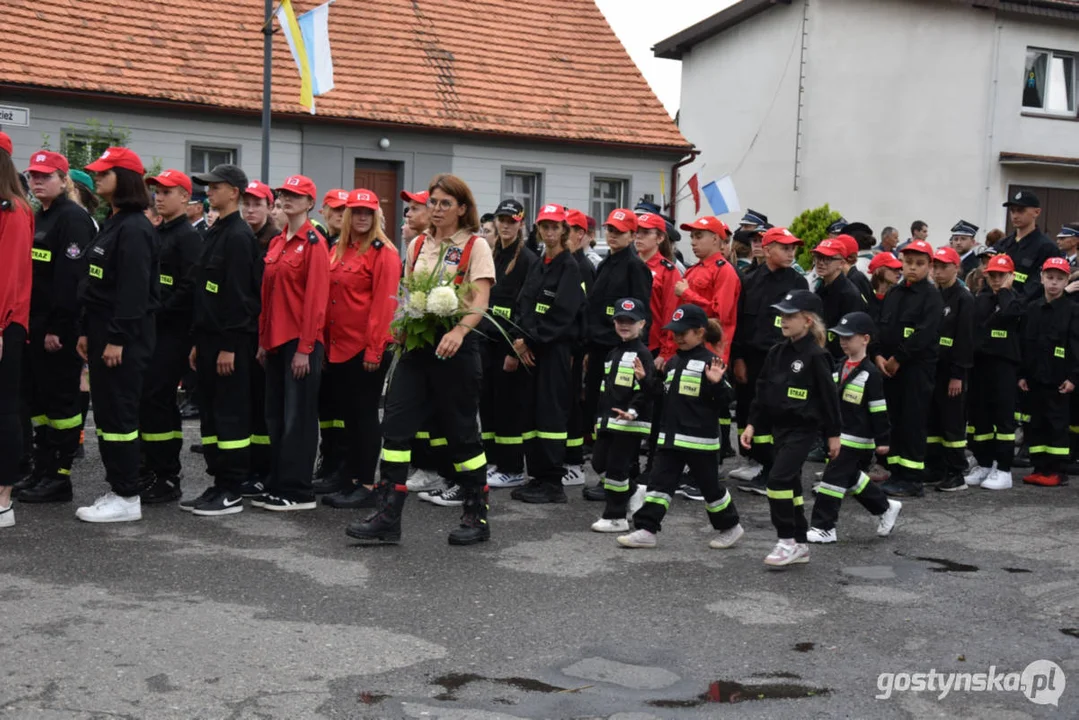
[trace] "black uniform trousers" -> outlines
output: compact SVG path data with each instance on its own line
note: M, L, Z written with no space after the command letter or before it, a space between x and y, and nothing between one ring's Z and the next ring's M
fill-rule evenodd
M220 337L207 336L196 339L200 425L204 458L207 465L207 473L214 477L216 487L223 490L238 491L241 485L249 479L251 436L250 408L251 366L254 361L255 337L250 335L237 342L234 353L235 357L233 374L226 376L219 375L217 369L217 357L222 348Z
M0 358L0 487L11 486L21 478L19 465L23 446L23 424L20 415L20 387L22 379L22 369L26 339L26 329L16 323L11 323L3 330L3 352Z
M891 426L890 450L887 461L892 481L907 483L920 487L924 481L927 446L927 427L936 378L936 365L917 362L909 362L901 366L894 378L884 378L884 390Z
M1069 396L1070 400L1070 424L1069 428L1070 432L1071 462L1079 462L1079 387L1077 390L1072 392Z
M733 499L723 483L719 479L717 453L666 448L660 448L656 453L644 505L633 516L634 527L656 533L661 532L661 523L670 506L676 488L682 484L682 473L688 468L694 484L701 492L705 500L705 507L710 523L714 529L722 531L732 528L739 523L739 518Z
M1011 471L1014 452L1016 420L1017 368L1014 363L996 356L980 354L976 355L971 377L969 412L973 429L972 449L979 466L989 468L995 460L998 470ZM894 417L892 421L893 429L898 425Z
M767 353L756 350L747 350L743 359L746 365L747 377L747 382L742 384L735 383L736 410L735 417L736 428L739 435L748 423L750 407L755 396L757 381L764 364ZM741 449L742 453L751 459L765 466L769 465L771 461L772 447L771 436L766 428L755 428L756 434L752 449L748 451Z
M1027 394L1030 401L1030 419L1025 427L1025 436L1035 473L1046 475L1063 474L1070 450L1069 443L1069 424L1071 396L1059 392L1058 386L1028 381L1029 390Z
M423 424L423 429L417 432L411 450L411 467L423 470L436 472L448 482L452 482L454 476L453 465L449 458L448 447L448 439L438 423L437 417L432 416Z
M467 495L477 496L485 486L487 462L483 449L478 420L478 409L482 378L482 371L477 340L470 333L454 357L443 360L436 358L433 347L405 351L400 357L389 386L382 424L383 444L380 467L380 484L389 485L392 492L407 493L406 483L414 439L425 427L436 427L445 434L447 452L453 464L454 478Z
M657 394L653 403L651 429L649 433L646 459L643 474L643 482L647 483L654 466L654 460L658 445L658 435L662 426L664 399L664 394ZM665 369L657 374L657 382L662 382L668 371ZM659 356L660 349L650 349L653 360Z
M482 435L489 465L504 473L516 475L524 472L524 433L531 428L524 427L528 424L521 410L531 392L532 372L521 364L515 372L504 371L504 362L507 355L506 345L501 342L481 341L484 367L483 388L480 404Z
M346 452L346 469L351 480L362 485L374 485L382 439L379 417L379 405L386 374L393 360L393 349L387 349L377 370L370 372L364 369L364 352L359 353L347 362L328 364L338 381L335 416L343 419L345 427L343 444Z
M927 426L927 453L926 462L931 475L938 479L963 474L967 468L965 450L967 446L967 397L966 382L961 393L955 397L949 397L948 388L951 378L947 368L942 372L938 371L933 391Z
M605 373L605 360L615 346L609 346L590 344L587 350L587 368L584 373L584 398L582 406L582 419L586 435L594 435L594 425L597 415L599 402L601 393L600 389Z
M251 477L264 483L270 475L272 462L270 436L266 421L266 374L263 365L253 360L250 364L250 394L251 422L250 473Z
M324 349L321 343L316 342L314 349L309 355L309 373L299 380L294 376L291 366L298 347L298 340L294 339L266 353L266 422L270 436L271 466L266 490L272 495L297 502L313 501L312 475L318 450L319 434L319 391L322 374Z
M820 433L818 429L803 427L775 427L774 432L774 456L767 479L767 493L772 521L779 539L793 539L798 543L805 543L808 527L805 514L802 481L802 469L809 454L820 442Z
M69 475L77 451L83 422L80 383L84 363L77 353L77 333L59 337L63 348L55 352L45 351L43 321L36 324L32 319L29 345L27 346L23 371L24 392L33 430L33 459L37 474L43 476Z
M187 325L158 320L155 347L144 380L139 422L141 446L144 470L163 477L177 477L181 470L180 454L183 442L182 424L176 397L178 385L185 371L189 366L189 356L192 345Z
M532 394L527 399L525 416L530 422L530 427L525 433L525 449L530 474L537 483L560 486L565 472L565 461L571 398L572 356L571 343L555 341L534 351L536 366L530 369L533 375ZM599 358L598 365L602 376L603 358Z
M584 389L583 370L586 353L585 349L578 349L573 352L571 361L568 433L566 452L564 463L571 465L581 465L584 461L584 451L585 437L593 435L594 430L592 426L594 419L586 416L584 412Z
M633 465L638 462L642 434L620 431L600 430L596 436L592 458L592 467L600 475L606 498L606 504L602 517L606 519L625 519L630 499L637 486L631 471Z
M338 378L334 375L332 368L326 367L322 373L317 402L318 424L320 437L319 450L322 456L324 469L329 472L335 470L344 463L346 454L343 440L345 433L345 422L337 412L339 405L336 400L336 395L339 388Z
M87 315L86 323L91 394L100 453L106 472L106 480L114 493L122 497L136 497L144 488L140 473L139 413L145 375L154 351L156 329L154 316L148 315L140 319L137 336L130 337L123 347L122 362L118 367L108 368L101 356L108 342L108 319Z
M835 528L843 498L849 493L872 515L881 516L889 507L888 498L878 485L871 482L866 471L872 462L874 451L843 446L835 460L831 460L826 466L819 486L811 517L811 527L823 530L830 530Z

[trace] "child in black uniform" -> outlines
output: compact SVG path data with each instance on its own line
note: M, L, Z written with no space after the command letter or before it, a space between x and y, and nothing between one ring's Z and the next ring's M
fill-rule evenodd
M695 484L703 494L710 523L719 533L709 544L711 548L724 549L733 546L744 533L732 498L718 477L720 443L719 432L720 413L729 407L729 396L722 382L726 368L722 362L706 345L721 346L723 340L722 329L717 320L710 320L702 309L694 305L683 305L676 309L669 324L664 329L674 332L678 352L666 365L664 409L649 486L643 507L632 516L636 531L617 539L622 546L632 548L652 548L656 546L656 535L687 465Z
M875 453L882 456L887 455L890 431L881 373L866 356L867 347L876 329L869 315L860 311L847 314L829 332L838 337L845 356L839 363L833 375L840 401L841 427L839 455L826 466L813 508L811 525L806 538L810 543L834 543L837 539L835 526L843 498L849 491L869 513L879 518L878 535L883 537L890 534L902 507L900 501L890 500L866 473Z
M781 326L784 340L769 351L757 382L756 396L750 408L749 423L739 439L746 450L752 446L756 425L770 427L774 438L775 454L768 478L767 491L772 518L779 540L772 552L765 559L765 564L776 567L808 562L807 526L802 491L801 468L822 434L827 438L828 454L832 461L838 457L840 446L840 410L832 375L831 358L824 348L826 343L825 329L820 317L822 302L817 295L807 290L794 290L772 307L781 314Z
M606 497L606 506L601 518L591 525L594 532L627 532L630 528L625 516L631 500L639 491L631 476L631 468L638 460L641 440L651 432L652 386L655 370L650 351L640 337L646 323L645 304L636 298L624 298L616 301L613 319L616 332L622 342L606 357L595 429L596 435L592 460L593 467L601 477ZM644 501L642 489L638 501Z

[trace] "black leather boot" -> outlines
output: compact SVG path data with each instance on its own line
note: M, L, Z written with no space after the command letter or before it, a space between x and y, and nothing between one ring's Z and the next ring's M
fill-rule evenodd
M350 488L322 496L322 504L331 507L339 509L351 509L374 508L378 497L375 490L366 488L363 484L350 484Z
M401 515L408 493L402 484L400 491L385 483L375 486L379 496L376 513L364 519L357 519L348 525L345 532L348 536L362 540L371 540L387 543L398 543L401 536Z
M70 502L73 498L72 484L69 475L49 475L32 487L12 493L14 498L24 503L39 503Z
M490 537L490 531L487 519L487 515L489 507L489 497L488 488L485 484L477 488L471 488L466 492L461 523L459 527L449 533L448 542L452 545L469 545L487 541Z

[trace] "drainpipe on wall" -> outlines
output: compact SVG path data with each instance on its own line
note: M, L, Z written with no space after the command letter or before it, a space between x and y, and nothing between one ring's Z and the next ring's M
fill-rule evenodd
M688 156L676 163L672 165L671 174L670 218L672 223L677 226L676 210L677 212L676 201L680 186L678 179L678 169L694 161L702 152L694 148L690 150Z
M995 132L995 118L998 93L999 77L1000 47L1003 25L997 22L992 55L993 70L988 110L985 161L985 184L982 217L988 232L996 223L989 217L990 201L990 196L992 189L992 179Z

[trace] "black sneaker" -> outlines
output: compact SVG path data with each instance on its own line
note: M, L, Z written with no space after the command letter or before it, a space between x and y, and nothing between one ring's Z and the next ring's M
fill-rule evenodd
M150 485L140 493L141 504L156 504L172 502L180 499L182 495L179 476L159 476L155 474L152 478Z
M946 477L936 484L936 490L944 492L952 492L964 490L968 487L962 475L955 474Z
M191 452L197 454L204 454L203 444L193 444L189 447Z
M827 451L823 448L818 446L811 451L807 457L807 462L824 463L828 458Z
M316 509L317 505L314 499L299 501L283 498L270 494L266 494L259 499L260 503L258 506L265 510L279 512L293 511L312 510Z
M700 490L695 486L688 484L683 484L675 491L675 495L679 495L689 500L698 501L703 501L704 497Z
M1029 449L1025 444L1017 451L1012 462L1012 466L1015 468L1027 468L1034 467L1030 459Z
M512 499L531 504L567 504L568 499L561 484L555 485L536 482L514 489L511 494Z
M606 492L602 483L596 485L586 486L582 491L583 498L588 501L599 502L606 502Z
M264 481L260 478L253 476L240 485L239 493L242 497L250 499L258 497L266 493L267 489Z
M192 512L195 506L212 501L222 491L215 486L212 485L205 489L201 495L190 499L181 501L177 506L182 510L188 512Z
M924 490L921 485L903 481L898 481L893 479L881 485L881 490L887 495L891 497L924 497Z
M767 482L762 471L760 472L750 480L740 482L737 486L738 489L745 492L754 493L763 496L767 496Z
M355 484L350 491L342 491L322 496L321 504L338 509L350 509L375 508L377 497L374 491L367 488L361 484Z
M14 491L12 497L24 503L43 503L70 502L73 497L72 484L69 476L59 476L55 476L42 478L40 482L27 489Z
M23 473L19 480L16 481L13 486L13 492L24 490L34 487L44 479L44 475L32 470L28 472Z
M197 516L215 516L239 513L243 511L243 498L239 493L227 490L215 494L214 498L196 505L192 509L192 513Z

